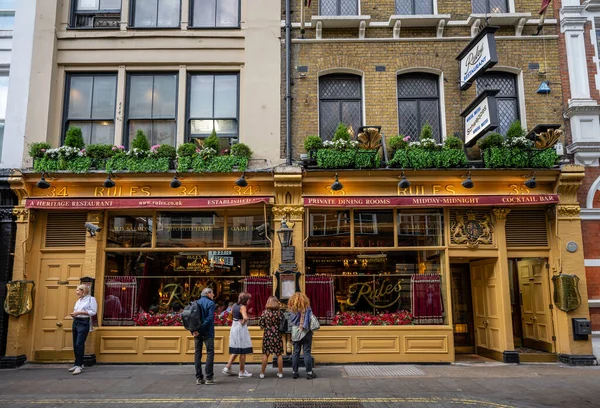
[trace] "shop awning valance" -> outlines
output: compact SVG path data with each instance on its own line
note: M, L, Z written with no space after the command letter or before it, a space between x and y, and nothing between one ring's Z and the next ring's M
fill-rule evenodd
M307 207L323 207L366 208L380 207L379 208L408 206L409 207L459 207L466 206L470 207L475 206L515 206L549 204L557 204L560 196L552 194L544 194L542 195L503 195L461 196L457 195L447 196L412 196L390 197L348 197L344 196L328 197L304 197L304 205Z
M118 198L101 197L97 198L37 198L27 199L25 208L40 209L58 210L121 209L185 209L208 208L223 208L264 203L269 204L273 199L269 197L211 197L207 198L191 197L173 197L169 198L147 197L138 197Z

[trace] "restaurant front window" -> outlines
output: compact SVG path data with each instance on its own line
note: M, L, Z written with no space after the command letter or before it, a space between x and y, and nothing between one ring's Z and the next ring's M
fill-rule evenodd
M308 216L311 222L306 251L306 292L315 313L324 324L343 325L441 325L448 323L444 295L445 279L445 249L443 245L443 212L438 210L334 210L311 209ZM324 229L332 234L326 239L314 233ZM315 219L324 221L315 228ZM353 239L343 236L345 230ZM421 247L412 249L403 247Z
M143 215L109 214L104 283L104 303L102 324L114 326L182 326L180 313L185 306L199 297L203 289L209 287L215 294L217 325L228 325L226 309L230 302L236 302L240 292L247 291L253 294L254 302L250 310L251 324L255 324L263 309L267 297L272 294L272 280L270 276L270 250L273 234L269 217L265 217L265 209L246 209L184 212L163 212L159 211Z

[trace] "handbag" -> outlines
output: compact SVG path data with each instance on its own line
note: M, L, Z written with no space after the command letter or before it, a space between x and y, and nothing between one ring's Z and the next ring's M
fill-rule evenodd
M279 330L279 332L284 334L289 332L289 326L287 317L282 312L281 319L278 330Z
M310 330L314 332L320 329L320 324L317 317L313 314L311 314L310 321Z
M291 334L292 332L291 338L293 342L297 342L302 340L308 332L307 330L298 326L292 326L292 329Z

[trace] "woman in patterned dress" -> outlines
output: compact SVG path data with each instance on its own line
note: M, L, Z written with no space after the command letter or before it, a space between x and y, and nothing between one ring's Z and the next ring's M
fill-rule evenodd
M278 378L283 378L283 358L282 360L283 348L282 337L279 328L281 322L285 317L280 309L280 304L276 296L272 296L267 299L266 307L260 318L259 323L260 327L264 329L262 346L263 352L260 379L264 378L266 368L270 355L273 354L278 357Z

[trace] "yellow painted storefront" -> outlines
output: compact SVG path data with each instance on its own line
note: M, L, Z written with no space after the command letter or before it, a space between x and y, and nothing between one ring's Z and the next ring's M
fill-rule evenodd
M468 327L473 342L465 349L505 361L515 361L517 330L527 346L570 359L591 355L591 341L574 341L570 320L575 317L589 318L582 250L567 251L566 243L574 243L581 249L581 228L576 194L584 175L582 166L566 166L559 170L537 170L537 189L524 188L524 170L473 170L473 189L461 187L464 170L406 171L411 188L398 188L399 171L390 169L371 171L337 171L343 190L333 191L334 171L306 171L292 166L277 168L272 172L248 172L246 188L235 186L236 174L188 175L181 178L182 185L176 189L168 186L173 174L121 174L115 179L117 186L107 189L101 186L106 174L57 174L46 191L35 187L40 175L15 173L10 181L21 202L15 212L18 224L13 278L35 281L33 313L10 318L7 356L23 356L32 361L63 361L72 359L70 311L75 301L74 289L82 277L95 278L95 293L102 317L105 297L104 277L111 271L107 264L117 259L125 266L144 251L166 257L173 253L211 251L247 259L243 271L269 277L282 266L282 249L276 233L258 246L231 246L239 229L236 219L252 212L272 232L280 228L283 217L293 230L294 261L300 273L299 287L304 291L306 274L332 270L334 262L387 256L391 260L414 256L426 260L418 273L440 272L443 319L436 323L399 326L324 326L314 335L313 352L317 363L376 362L454 362L456 353L464 347L454 343ZM100 317L100 326L90 334L85 354L95 354L97 362L190 362L193 358L193 339L182 327L114 326L103 324ZM161 246L158 221L172 222L173 217L209 210L223 219L224 242L186 248ZM426 241L410 236L418 244L408 246L399 238L405 217L420 211L429 211L442 221L439 241ZM577 274L582 302L578 309L567 313L552 306L552 277L560 273ZM148 240L134 247L106 238L118 231L116 217L144 217ZM381 239L365 240L356 233L365 211L380 211L391 216L389 240L383 238L383 232L369 231ZM349 237L314 237L316 221L333 212L347 218ZM80 234L53 224L77 216L102 228L95 236ZM222 363L228 359L228 327L216 327L215 360ZM521 309L521 324L513 309L515 286L534 307ZM250 327L255 352L250 361L259 361L262 333L258 327ZM546 236L539 242L529 242L527 235L541 218ZM453 273L457 269L467 281L472 299L457 301L464 296ZM345 276L336 275L336 296L344 300ZM363 294L363 302L378 302L374 291ZM265 267L248 267L256 259L270 260ZM468 315L469 324L455 321L455 317ZM515 213L534 217L528 227L528 218L517 219ZM348 278L360 283L361 275ZM457 309L467 305L469 313ZM47 231L63 231L53 235Z

